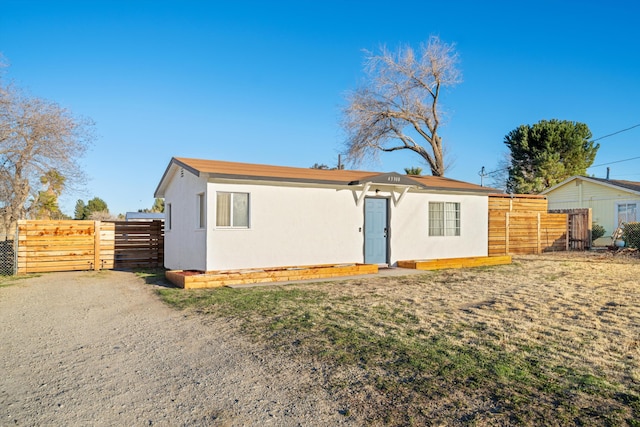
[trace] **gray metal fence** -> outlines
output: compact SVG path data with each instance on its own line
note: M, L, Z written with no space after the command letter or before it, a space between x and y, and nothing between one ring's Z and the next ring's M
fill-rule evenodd
M17 239L14 239L14 236L0 236L1 240L0 241L0 276L7 276L16 274L17 258Z

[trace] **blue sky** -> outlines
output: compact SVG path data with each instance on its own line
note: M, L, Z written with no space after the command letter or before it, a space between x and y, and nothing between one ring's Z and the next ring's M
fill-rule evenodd
M81 162L90 178L83 193L66 194L61 201L63 211L71 215L76 199L103 198L114 214L152 206L154 190L172 156L191 157L303 167L319 163L335 166L344 138L339 123L345 92L355 88L362 77L363 49L375 50L380 46L418 45L433 34L457 47L464 82L446 91L441 101L448 117L441 132L453 163L446 176L480 184L479 170L494 171L506 151L503 137L518 126L552 118L585 122L596 138L640 124L640 54L639 2L633 1L398 1L152 1L59 1L3 0L0 6L0 51L11 65L4 74L33 95L52 100L80 115L94 119L98 138ZM640 127L600 140L601 145L594 166L640 156ZM404 167L423 166L417 154L396 152L381 155L380 162L362 166L366 170L403 172ZM640 159L611 164L611 178L640 181ZM589 169L589 173L604 178L607 164Z

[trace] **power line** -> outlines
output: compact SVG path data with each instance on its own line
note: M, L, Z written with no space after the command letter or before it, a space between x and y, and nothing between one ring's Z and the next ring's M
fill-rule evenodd
M594 142L608 137L613 136L620 133L628 131L637 127L640 127L640 123L625 129L620 130L615 132L592 140Z
M485 176L489 176L496 173L510 169L507 167L505 168L500 169L485 173Z
M603 166L612 164L624 162L633 160L640 159L640 156L636 157L621 160L595 165L590 166L590 168Z
M607 138L618 134L624 132L631 130L635 128L640 127L640 123L627 128L596 138L591 141L593 142ZM485 172L484 165L481 170L478 174L481 176L481 181L484 177L492 175L496 173L504 171L509 169L509 167L496 170L489 172ZM632 158L626 159L605 163L597 165L593 165L589 167L591 168L598 167L618 163L639 159L640 157L636 157Z
M612 136L616 135L623 132L628 131L637 127L640 127L640 123L625 129L620 130L610 134L594 139L593 142ZM632 158L624 159L616 161L594 165L590 166L590 168L598 167L613 164L629 161L633 160L640 159L640 157L634 157Z

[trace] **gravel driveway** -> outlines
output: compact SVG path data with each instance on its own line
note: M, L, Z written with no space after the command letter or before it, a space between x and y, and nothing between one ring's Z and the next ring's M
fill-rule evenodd
M321 386L323 374L320 367L292 362L281 355L266 352L237 333L235 327L221 321L180 313L162 304L153 292L154 285L149 285L132 273L112 271L51 273L19 281L0 290L0 425L234 425L320 426L353 423L353 418L340 415L341 407Z

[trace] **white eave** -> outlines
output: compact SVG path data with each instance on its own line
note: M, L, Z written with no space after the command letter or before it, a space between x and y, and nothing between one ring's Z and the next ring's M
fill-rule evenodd
M635 190L618 185L614 182L610 181L604 181L583 176L573 176L545 190L540 193L542 195L546 195L551 192L573 181L581 180L598 185L625 192L640 196L640 192Z
M172 158L163 175L154 193L154 198L164 198L166 188L168 184L176 173L181 169L188 171L196 176L200 176L200 172L193 168L174 158Z

